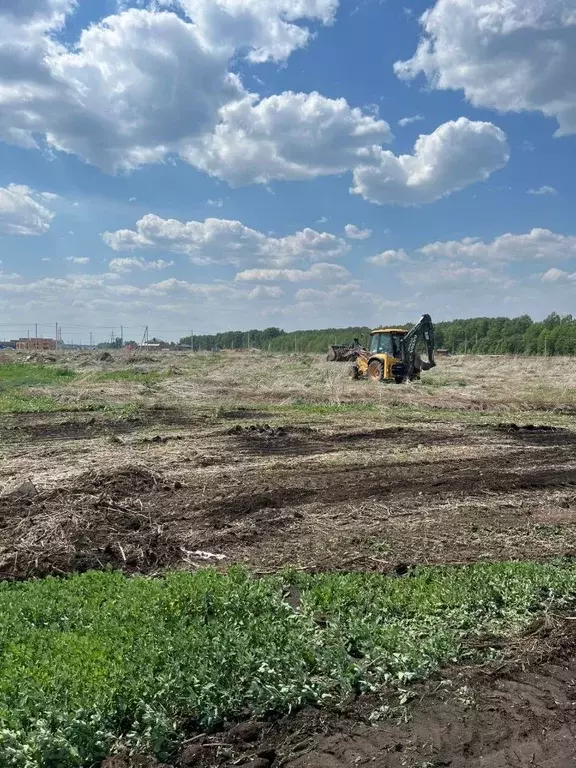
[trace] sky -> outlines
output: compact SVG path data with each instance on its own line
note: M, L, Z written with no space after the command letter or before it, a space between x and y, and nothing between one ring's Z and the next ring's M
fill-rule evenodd
M172 340L188 334L277 326L288 330L415 321L425 311L435 319L528 314L538 320L553 311L571 314L576 293L576 0L151 0L0 0L0 338L13 338L38 328L47 337L58 322L65 340L85 343L124 330L125 337L139 338L143 330Z

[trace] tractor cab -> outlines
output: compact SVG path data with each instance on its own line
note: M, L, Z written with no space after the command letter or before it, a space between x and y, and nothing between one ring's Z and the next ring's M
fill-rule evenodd
M378 328L371 332L371 340L366 375L373 380L384 380L392 381L399 380L403 374L403 354L402 343L408 332L404 329L392 328Z
M371 337L370 352L371 356L378 355L388 355L396 359L402 359L402 351L401 347L402 339L406 336L407 331L403 329L385 328L380 328L371 332Z

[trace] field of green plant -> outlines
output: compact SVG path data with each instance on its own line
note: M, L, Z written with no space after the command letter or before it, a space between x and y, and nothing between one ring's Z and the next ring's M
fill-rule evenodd
M479 656L468 642L487 636L518 636L542 613L576 606L576 569L564 562L545 564L487 564L458 568L418 569L402 579L374 574L322 575L285 574L259 579L238 568L224 574L208 570L193 574L173 573L161 579L127 578L117 573L90 573L65 579L0 585L0 765L18 768L76 768L95 764L121 745L169 759L192 728L220 725L225 719L290 710L305 703L334 704L354 692L399 687L426 677L443 665Z

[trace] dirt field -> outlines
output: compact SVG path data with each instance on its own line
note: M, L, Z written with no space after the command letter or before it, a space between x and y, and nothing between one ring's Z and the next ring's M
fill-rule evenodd
M401 569L415 563L459 563L482 559L535 559L576 554L576 433L574 426L576 366L569 360L447 359L420 384L397 386L347 381L345 365L329 364L312 357L262 357L256 353L241 355L142 357L100 362L97 357L61 360L81 373L74 382L54 390L63 407L97 397L113 405L126 404L127 412L87 411L2 415L0 419L0 488L0 574L7 579L111 566L153 573L164 568L195 568L209 561L225 566L239 561L263 572L289 565L304 569ZM10 490L31 479L39 494L11 495ZM151 371L162 376L151 384L138 380Z
M348 381L345 365L330 364L311 356L266 356L255 352L243 354L131 356L118 353L110 360L100 360L98 354L70 353L48 363L69 366L79 375L61 387L30 390L30 397L49 395L62 405L52 411L0 415L0 577L15 579L108 567L146 573L243 563L263 574L288 566L304 570L375 570L405 574L412 564L576 557L576 362L566 359L446 358L420 383L401 386ZM451 689L425 687L409 723L371 726L369 701L358 701L348 713L324 715L306 712L238 741L232 751L214 751L209 738L196 743L182 764L231 765L244 758L252 766L287 765L293 768L355 766L565 766L575 763L574 667L568 659L574 644L570 635L526 670L509 668L504 676L459 672ZM474 715L467 714L467 696L479 702Z

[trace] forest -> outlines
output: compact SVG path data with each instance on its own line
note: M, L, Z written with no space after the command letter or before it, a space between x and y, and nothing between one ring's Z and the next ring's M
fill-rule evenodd
M576 320L570 315L551 314L543 320L535 322L527 314L516 318L491 318L485 317L436 322L436 347L446 349L455 354L506 354L555 356L576 354ZM257 348L269 351L290 353L297 352L324 353L329 345L352 342L355 337L368 345L371 328L365 327L332 328L290 332L274 327L262 330L230 331L209 335L194 336L193 346L197 350ZM179 344L191 346L190 336L181 339ZM410 324L399 327L411 328Z

